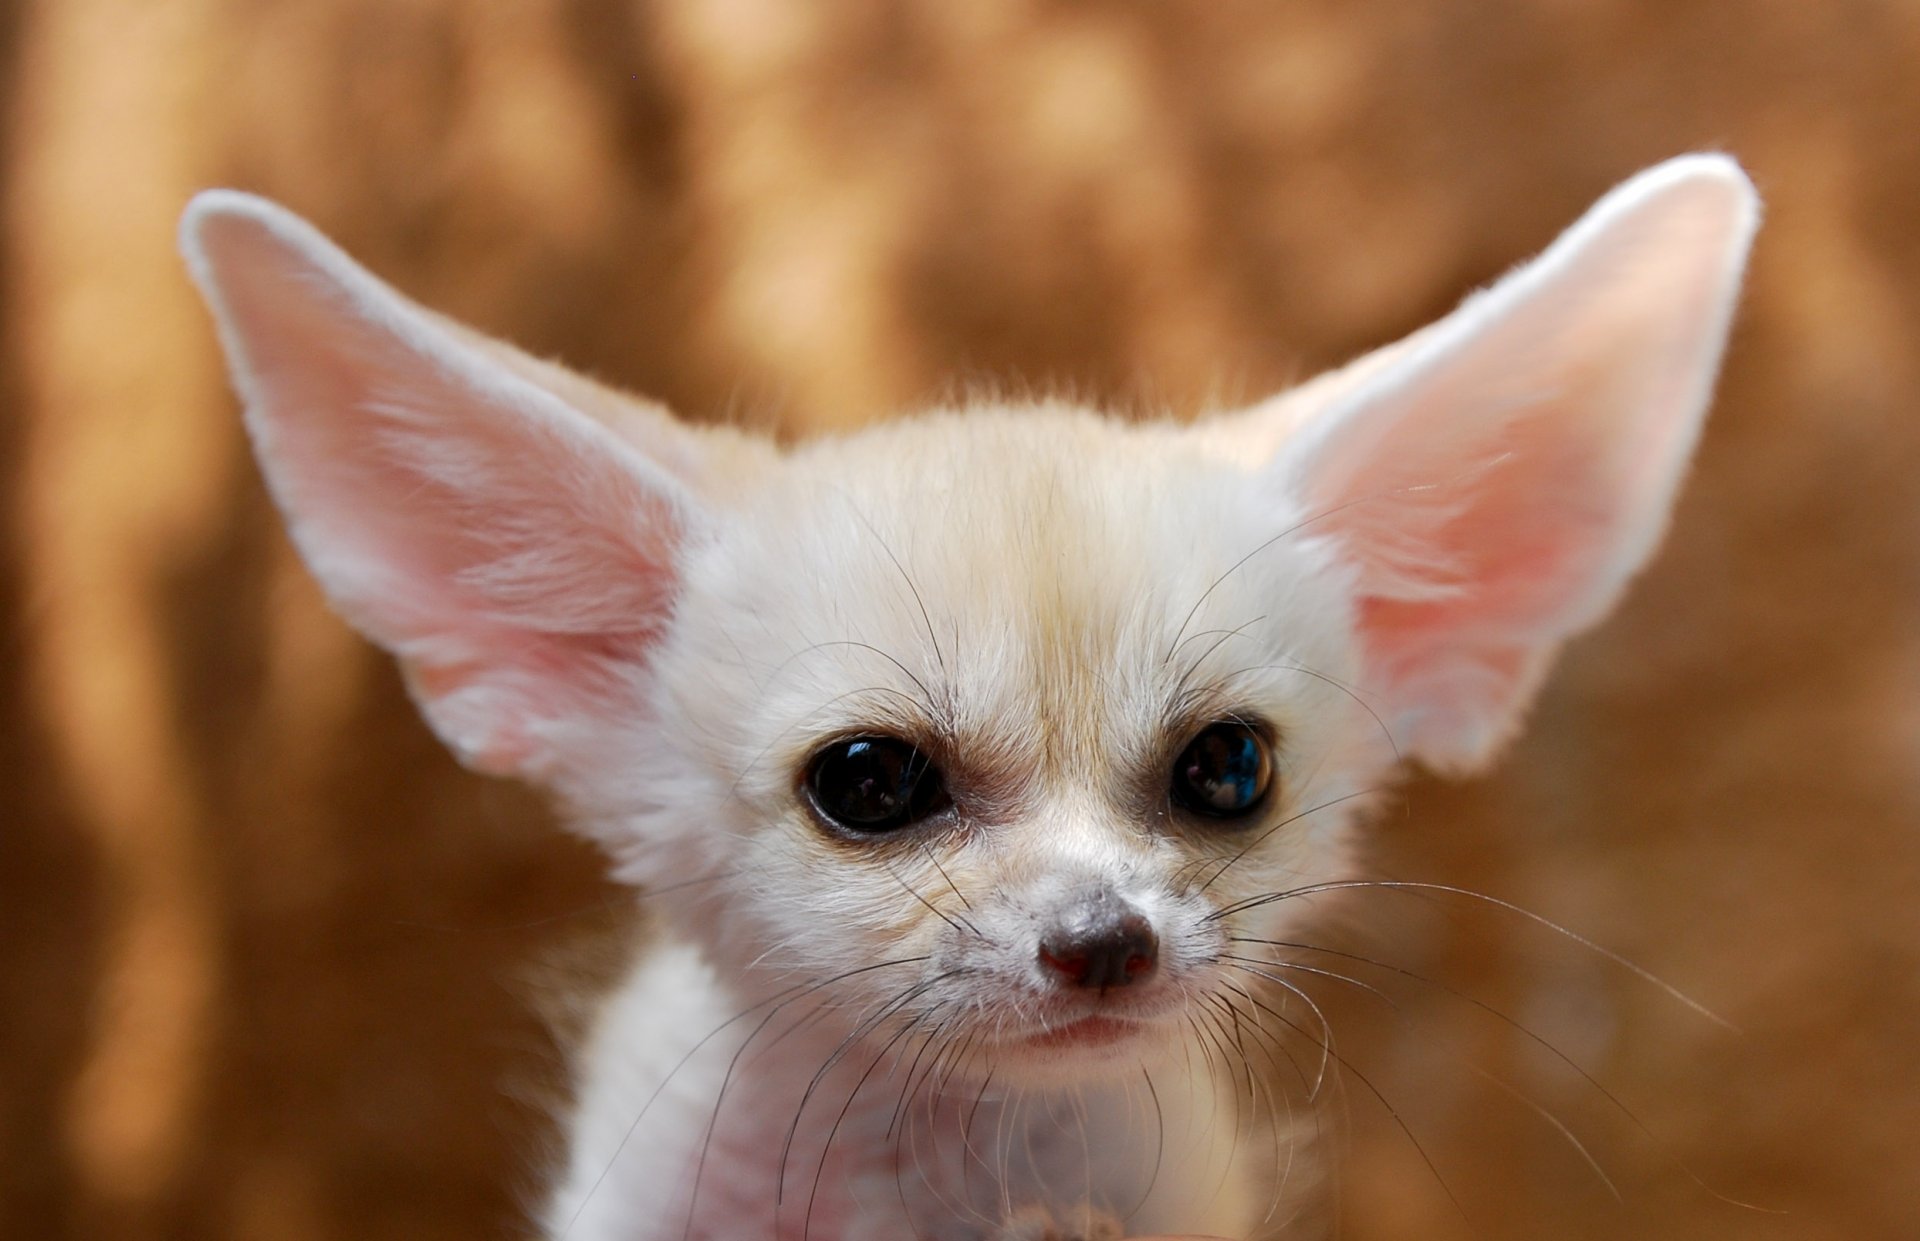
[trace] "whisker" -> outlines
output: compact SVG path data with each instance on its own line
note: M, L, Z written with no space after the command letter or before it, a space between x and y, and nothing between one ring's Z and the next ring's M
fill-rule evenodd
M1265 894L1229 904L1206 915L1205 921L1213 921L1281 900L1333 891L1372 889L1407 892L1434 892L1448 894L1486 903L1553 931L1624 969L1657 988L1696 1014L1731 1032L1742 1033L1737 1027L1646 968L1582 935L1526 908L1497 897L1447 884L1393 880L1340 880L1312 884L1281 892Z
M1254 958L1230 954L1221 954L1220 959L1250 964L1290 969L1300 972L1328 978L1367 992L1396 1010L1400 1007L1397 1001L1384 991L1363 981L1335 971L1323 969L1284 959ZM1232 936L1230 942L1243 942L1266 943L1271 941L1254 940L1246 937Z
M912 1126L912 1114L909 1108L905 1113L905 1122L894 1144L895 1187L903 1209L903 1215L913 1221L916 1237L923 1236L908 1200L901 1161L901 1146L904 1141L912 1155L918 1183L956 1220L969 1220L986 1228L992 1224L968 1199L967 1165L962 1164L961 1200L956 1201L942 1191L936 1179L928 1174ZM934 1062L937 1068L940 1057L949 1061L948 1078L926 1095L928 1102L927 1124L934 1158L941 1158L940 1130L934 1127L938 1118L934 1104L938 1094L974 1043L971 1034L957 1046L949 1041ZM936 1040L945 1034L945 1027L936 1021L928 1035L929 1041Z
M1311 1091L1313 1084L1309 1081L1297 1059L1276 1034L1268 1030L1256 1020L1252 1027L1256 1032L1267 1039L1273 1048L1281 1053L1288 1061L1301 1085ZM1223 980L1228 987L1252 1005L1265 1011L1284 1023L1291 1025L1289 1021L1258 999L1246 988L1231 980Z
M1241 1027L1239 1013L1222 996L1208 995L1202 999L1216 1010L1224 1012L1233 1026L1231 1040L1239 1054L1239 1059L1246 1076L1249 1101L1255 1100L1255 1086L1252 1066L1244 1045L1244 1032Z
M922 1041L920 1048L909 1065L903 1082L900 1095L885 1134L886 1138L893 1138L907 1103L915 1087L915 1076L926 1053L932 1046L939 1032L937 1025L928 1031L928 1037ZM929 1068L938 1068L938 1057ZM890 1069L889 1080L893 1076Z
M1470 1063L1465 1067L1529 1108L1555 1129L1580 1156L1617 1202L1624 1202L1623 1196L1615 1183L1585 1145L1569 1127L1548 1109L1500 1077Z
M700 1050L727 1028L768 1004L781 1004L856 976L895 966L919 963L931 959L926 956L892 959L860 966L823 980L816 980L795 984L737 1013L704 1035L675 1064L649 1094L600 1172L569 1218L561 1233L561 1241L565 1241L618 1162L651 1107L672 1080Z
M963 1163L965 1156L969 1156L983 1168L990 1169L990 1164L974 1145L972 1138L973 1129L979 1110L995 1079L995 1070L991 1068L984 1078L962 1126ZM963 1164L970 1170L963 1173L962 1188L970 1194L970 1171L973 1164Z
M1475 996L1421 973L1359 954L1295 941L1268 940L1253 937L1233 936L1231 940L1315 952L1351 960L1399 975L1433 988L1470 1005L1498 1019L1549 1053L1581 1077L1651 1139L1654 1135L1635 1113L1586 1068L1550 1041L1503 1010ZM1299 964L1275 961L1274 964Z
M961 922L938 908L893 869L891 865L883 865L886 872L917 901L957 932L963 929ZM968 921L964 929L978 938L986 938Z
M1303 665L1276 662L1245 667L1224 675L1199 688L1201 692L1216 692L1224 688L1227 682L1256 671L1279 670L1296 672L1321 681L1342 692L1371 717L1394 754L1396 763L1404 762L1404 756L1392 732L1376 709L1362 697L1355 688L1336 678Z
M915 708L924 705L903 691L885 686L864 686L835 695L817 706L800 720L782 730L756 753L741 769L740 773L729 786L729 798L739 800L741 786L765 758L788 737L822 716L840 702L866 694L890 695L902 699Z
M1262 1009L1294 1031L1320 1047L1323 1053L1308 1098L1310 1102L1317 1099L1326 1077L1331 1055L1332 1031L1325 1014L1308 994L1290 981L1239 961L1230 961L1229 966L1273 983L1292 995L1302 1000L1317 1019L1325 1036L1325 1041L1317 1040L1298 1024L1283 1014L1255 1000Z
M1237 1117L1234 1129L1236 1140L1226 1165L1222 1169L1222 1179L1213 1191L1217 1194L1225 1189L1227 1171L1238 1152L1239 1133L1244 1128L1251 1132L1258 1117L1272 1115L1272 1096L1262 1077L1256 1075L1244 1041L1246 1031L1251 1028L1259 1039L1270 1070L1276 1067L1272 1050L1280 1046L1275 1035L1242 1012L1225 996L1215 994L1204 997L1214 1009L1225 1013L1233 1028L1231 1039L1240 1056L1247 1080L1248 1111L1244 1117ZM1280 1166L1277 1133L1273 1145L1276 1169ZM1268 1109L1263 1113L1258 1102L1263 1092L1267 1097ZM1219 1028L1223 1038L1226 1033L1224 1026ZM1250 1019L1243 1024L1242 1016Z
M736 869L722 872L712 875L689 879L663 885L645 885L638 890L641 897L648 898L682 890L686 888L732 878L740 872Z
M1255 838L1223 864L1201 887L1195 895L1203 894L1230 869L1277 831L1313 814L1356 799L1386 791L1386 785L1369 787L1327 800L1307 809L1299 811L1282 819ZM1227 911L1240 912L1231 904L1207 916L1206 921L1212 921L1226 915ZM1307 893L1297 890L1299 895Z
M1419 1156L1464 1223L1473 1228L1473 1222L1427 1150L1419 1140L1406 1120L1371 1080L1348 1059L1333 1048L1330 1028L1324 1027L1328 1036L1324 1040L1318 1039L1295 1023L1281 1016L1273 1014L1304 1037L1320 1046L1325 1054L1345 1072L1353 1075L1383 1107ZM1286 988L1311 1004L1310 998L1297 988L1281 979L1236 962L1234 967L1256 974Z
M922 848L929 861L940 874L949 888L969 913L975 912L971 903L957 887L949 874L939 861L929 844L923 841Z
M787 1167L800 1120L808 1103L827 1074L842 1060L849 1050L866 1037L890 1016L916 999L928 989L953 975L948 973L914 984L893 999L880 1006L879 1010L859 1023L841 1042L813 1076L804 1092L785 1136L776 1183L776 1208L783 1202Z
M951 676L922 595L911 577L891 547L862 510L849 499L849 504L855 516L874 538L896 570L912 595L942 673L950 682Z
M944 713L937 707L934 696L926 683L903 662L884 650L870 643L853 639L837 639L815 642L795 652L774 669L769 678L770 682L794 662L808 655L836 647L849 647L870 652L891 664L921 691L923 705L932 719L944 719Z
M1203 653L1190 661L1169 695L1176 701L1180 699L1190 680L1199 670L1203 664L1227 642L1240 635L1253 626L1267 619L1267 614L1262 614L1234 628L1225 630L1207 630L1194 634L1180 644L1213 634L1219 635L1216 641Z
M776 1016L788 1006L786 1001L771 1009L748 1035L730 1059L714 1101L702 1139L689 1199L688 1214L682 1237L690 1235L696 1216L700 1191L712 1141L727 1094L743 1055ZM789 1027L788 1034L796 1027Z
M1462 1058L1460 1062L1465 1068L1488 1081L1534 1111L1561 1133L1599 1178L1617 1201L1624 1201L1617 1187L1592 1154L1567 1125L1543 1106L1498 1076ZM1546 1041L1511 1018L1488 1005L1482 1003L1477 1005L1504 1019L1553 1053L1576 1070L1619 1107L1638 1125L1640 1121L1582 1068ZM1285 968L1304 968L1310 972L1362 987L1397 1010L1400 1006L1383 992L1366 984L1335 972L1302 967L1298 963L1281 960L1254 962L1239 956L1222 956L1226 960L1272 965ZM1243 937L1233 937L1236 941L1276 944L1293 947L1311 947ZM1471 1002L1479 1003L1473 998L1443 987L1447 991ZM1396 972L1419 978L1413 972L1395 969ZM1336 953L1341 956L1364 960L1354 954Z
M1154 1160L1146 1191L1141 1200L1129 1214L1135 1213L1150 1200L1162 1169L1165 1149L1165 1124L1164 1113L1159 1097L1145 1063L1141 1062L1139 1066L1142 1078L1154 1110L1156 1141Z
M831 1155L833 1141L859 1093L878 1066L898 1043L912 1032L927 1015L923 1013L916 1016L897 1032L877 1051L873 1060L855 1083L825 1136L803 1219L801 1241L806 1241L810 1235L811 1223L821 1180Z
M1271 940L1234 936L1234 940L1322 953L1348 959L1408 978L1462 1001L1496 1018L1544 1050L1580 1077L1658 1149L1662 1140L1643 1119L1592 1072L1549 1040L1503 1010L1473 995L1424 974L1361 954L1295 941ZM1732 1197L1716 1189L1686 1161L1667 1154L1667 1159L1703 1191L1726 1204L1767 1214L1787 1214L1783 1211Z
M1244 555L1214 580L1195 602L1184 618L1162 662L1170 662L1186 629L1207 599L1230 577L1254 558L1285 539L1312 525L1355 506L1399 495L1436 490L1459 477L1493 466L1510 454L1504 454L1490 462L1478 464L1454 476L1432 483L1408 485L1352 498L1314 513L1294 523L1264 541Z
M1275 1157L1274 1188L1268 1210L1262 1221L1263 1226L1271 1223L1281 1201L1285 1199L1298 1151L1298 1143L1292 1139L1295 1129L1294 1106L1291 1094L1283 1090L1278 1094L1285 1107L1286 1129L1289 1137L1284 1165L1280 1156L1278 1126L1273 1124ZM1297 1060L1277 1035L1267 1029L1249 1014L1252 1027L1271 1049L1284 1056L1304 1087L1308 1080ZM1236 982L1227 980L1225 985L1234 993L1254 1005L1259 1004L1251 992ZM1274 1093L1270 1087L1267 1091L1268 1114L1271 1118ZM1319 1132L1319 1116L1316 1108L1313 1114L1317 1136ZM1269 1063L1274 1063L1270 1052Z
M1194 1029L1203 1037L1210 1048L1220 1055L1219 1064L1232 1078L1232 1058L1226 1047L1227 1038L1219 1025L1218 1015L1210 1011L1195 1011ZM1234 1123L1230 1125L1230 1143L1227 1157L1221 1164L1223 1171L1223 1187L1225 1171L1233 1166L1238 1154L1241 1127L1236 1116Z
M723 1076L703 1138L694 1178L686 1230L690 1233L711 1144L725 1098L744 1055L776 1016L794 1001L805 998L808 993L804 992L777 1005L767 1013L734 1053ZM775 1037L762 1051L769 1051L789 1036L818 1019L833 1006L830 1001L824 1001L808 1014Z

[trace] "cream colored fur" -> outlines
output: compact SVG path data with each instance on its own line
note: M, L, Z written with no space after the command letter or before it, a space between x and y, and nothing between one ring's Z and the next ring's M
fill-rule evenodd
M1484 764L1513 729L1559 644L1600 618L1655 546L1705 412L1757 207L1732 161L1701 155L1665 164L1618 189L1541 258L1410 340L1266 404L1184 425L1119 423L1056 402L936 411L786 450L735 432L700 430L453 325L403 300L278 206L224 190L198 198L183 224L183 249L215 313L265 473L313 570L352 623L400 656L427 719L471 765L547 784L627 881L650 890L669 930L608 999L580 1058L566 1154L540 1218L545 1236L579 1241L896 1241L1183 1231L1241 1237L1285 1229L1313 1198L1308 1117L1329 1037L1286 959L1252 971L1223 959L1237 941L1295 939L1347 878L1355 819L1406 758L1461 770ZM878 840L848 839L810 810L800 785L821 746L856 733L910 738L947 772L953 812ZM1071 900L1095 887L1141 911L1160 940L1150 981L1097 997L1049 985L1034 946ZM1258 718L1276 740L1277 791L1249 823L1199 823L1167 802L1168 764L1194 731L1224 717ZM1117 1040L1049 1041L1092 1016L1123 1023Z

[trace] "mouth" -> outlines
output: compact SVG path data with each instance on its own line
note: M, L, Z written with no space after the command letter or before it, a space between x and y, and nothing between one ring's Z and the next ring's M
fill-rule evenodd
M1109 1047L1128 1040L1142 1029L1139 1023L1110 1017L1087 1016L1036 1033L1022 1040L1028 1047L1045 1050L1092 1049Z

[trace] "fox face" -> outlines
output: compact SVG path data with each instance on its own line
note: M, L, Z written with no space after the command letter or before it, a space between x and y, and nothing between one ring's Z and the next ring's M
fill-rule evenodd
M654 717L679 723L651 746L640 794L675 787L675 798L603 808L605 839L638 841L626 874L645 886L713 873L715 884L678 889L727 921L726 959L823 977L887 958L918 956L915 1014L975 1044L976 1059L1005 1073L1062 1073L1177 1041L1199 998L1233 981L1221 968L1233 901L1339 874L1346 809L1394 762L1387 734L1348 685L1356 675L1347 574L1330 548L1289 507L1233 456L1173 426L1126 426L1067 409L1039 408L933 416L805 449L773 469L741 515L690 563L685 600L657 654ZM1278 903L1242 919L1275 935ZM941 462L936 478L898 468L902 459ZM875 977L874 990L898 993L899 977ZM663 872L659 842L682 841Z

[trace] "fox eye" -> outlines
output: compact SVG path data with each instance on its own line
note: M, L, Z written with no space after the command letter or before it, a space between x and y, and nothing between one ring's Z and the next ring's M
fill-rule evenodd
M1248 815L1264 803L1272 783L1273 765L1269 743L1259 730L1239 720L1223 720L1207 725L1187 745L1172 767L1170 792L1174 803L1198 815L1227 819Z
M881 834L904 828L942 810L950 803L942 775L925 754L903 740L887 736L862 736L833 742L814 755L806 774L806 787L816 810L833 824L856 834Z

